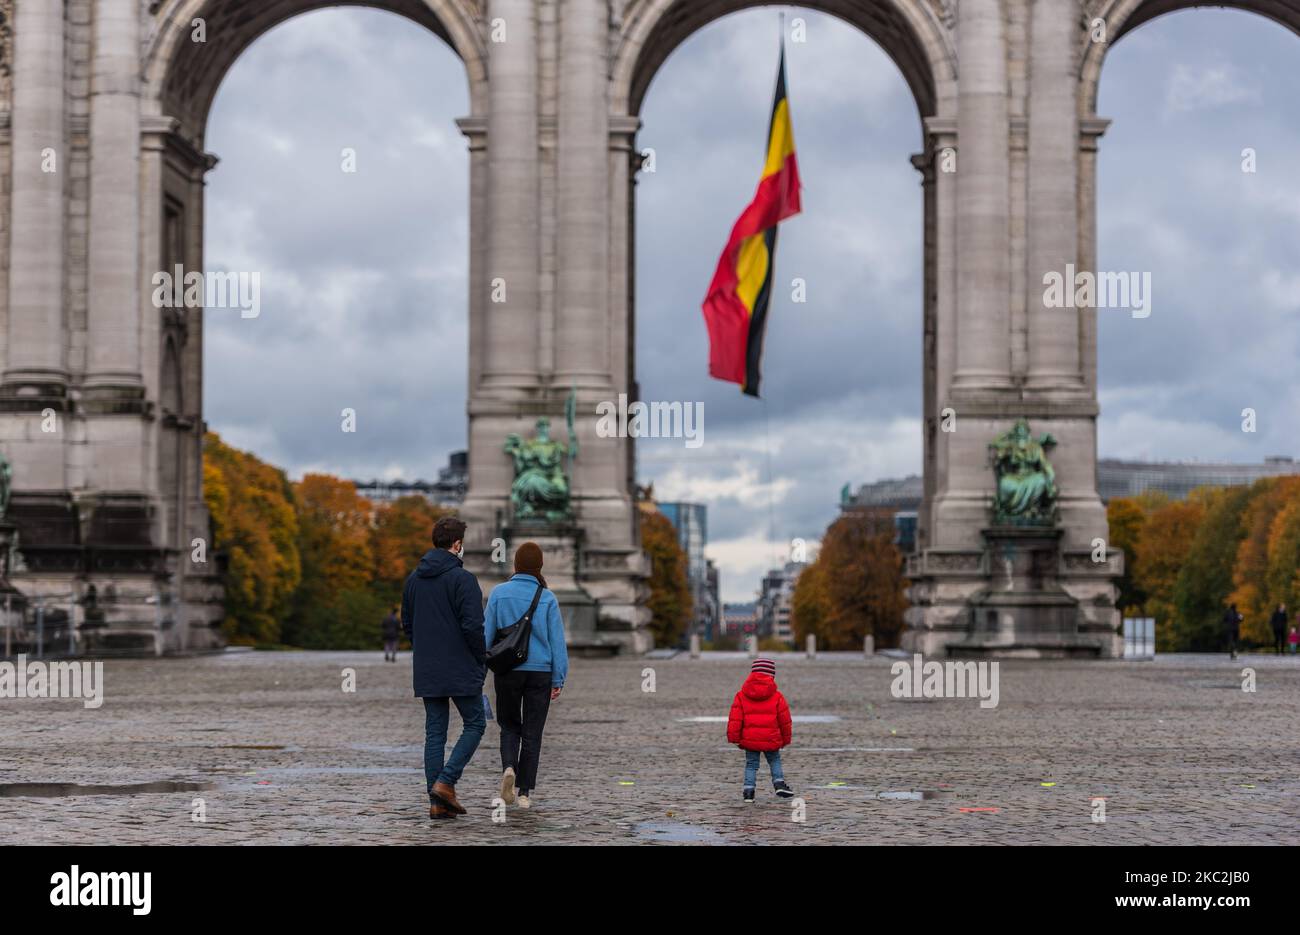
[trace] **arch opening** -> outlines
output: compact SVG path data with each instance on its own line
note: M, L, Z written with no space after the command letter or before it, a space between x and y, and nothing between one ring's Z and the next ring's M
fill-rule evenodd
M921 473L924 462L921 412L924 383L916 368L927 356L925 274L930 257L927 159L910 155L925 108L893 57L859 26L811 4L789 10L785 21L804 16L817 57L801 57L798 45L787 44L791 111L805 192L803 213L782 224L775 271L783 286L769 314L762 404L707 376L707 340L699 306L730 226L751 196L761 165L777 48L776 12L721 12L684 39L668 32L673 48L646 57L660 63L634 102L642 127L637 142L655 148L655 173L644 172L644 157L634 153L635 285L634 383L642 400L701 399L711 443L695 452L665 440L637 440L636 470L661 502L703 500L709 509L709 542L722 564L722 600L732 600L782 562L776 543L791 536L816 540L835 515L841 485ZM814 425L807 421L809 392L821 381L844 388L840 405ZM772 465L744 444L764 442L759 407L771 413ZM737 71L733 87L718 78L752 48L760 61ZM793 304L787 284L794 276L807 281L808 304ZM744 481L751 493L732 491L721 475ZM806 476L811 463L832 467L827 476ZM774 499L780 526L769 530L769 499ZM863 411L889 412L889 418L864 420ZM848 397L860 388L856 415ZM838 355L843 348L857 348L851 359Z

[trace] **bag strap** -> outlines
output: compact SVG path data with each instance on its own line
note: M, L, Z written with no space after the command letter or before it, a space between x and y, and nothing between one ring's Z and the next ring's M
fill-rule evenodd
M544 590L542 585L538 583L536 592L533 597L528 610L525 616L529 621L531 621L538 605L541 593Z

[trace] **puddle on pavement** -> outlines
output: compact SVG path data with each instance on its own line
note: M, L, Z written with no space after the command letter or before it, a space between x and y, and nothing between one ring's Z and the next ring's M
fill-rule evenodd
M722 837L711 829L681 822L656 820L638 823L633 830L636 837L642 840L675 843L692 843L711 844L722 843Z
M260 767L255 770L255 774L259 776L267 775L288 776L328 775L362 775L423 773L422 768L412 767Z
M347 746L351 749L359 752L378 753L408 754L423 751L423 744L389 745L383 745L352 743Z
M220 749L245 750L260 750L264 751L279 750L286 750L289 748L284 745L262 744L227 744L216 747Z
M204 782L155 781L146 783L126 784L25 783L0 783L0 797L65 797L95 795L114 795L127 796L141 794L157 794L201 791L213 788L215 784Z
M882 800L913 801L926 801L954 795L954 790L890 790L875 793L873 797ZM870 787L862 785L839 781L834 781L817 788L835 791L856 791L865 790Z

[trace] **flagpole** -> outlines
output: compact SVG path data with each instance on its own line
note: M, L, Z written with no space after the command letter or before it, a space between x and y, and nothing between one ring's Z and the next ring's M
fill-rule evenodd
M780 569L784 570L783 552L776 537L772 462L772 448L768 400L764 396L762 400L765 432L765 455L767 474L769 517L769 540L774 551L774 556ZM785 32L785 12L783 8L779 10L779 61L783 61Z

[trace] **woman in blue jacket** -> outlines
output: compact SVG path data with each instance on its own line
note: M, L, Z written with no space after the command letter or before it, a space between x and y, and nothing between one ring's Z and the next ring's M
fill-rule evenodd
M543 553L537 544L530 541L520 546L515 555L513 576L492 590L485 610L484 623L486 646L492 646L497 630L512 626L526 613L539 587L543 588L533 618L532 634L526 661L508 673L494 674L497 722L500 728L502 768L501 797L506 803L529 809L536 781L542 736L550 702L559 697L567 675L568 661L564 629L557 600L542 577Z

